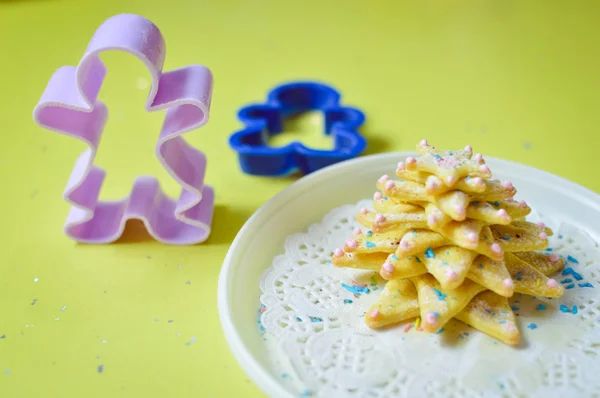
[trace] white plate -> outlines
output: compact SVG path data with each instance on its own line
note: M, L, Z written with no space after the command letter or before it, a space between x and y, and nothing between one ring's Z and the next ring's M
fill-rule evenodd
M280 375L273 373L269 366L262 338L257 325L257 311L260 295L259 280L263 272L271 266L274 257L282 253L285 239L289 235L306 231L310 225L320 222L329 211L345 204L352 204L371 197L375 190L375 181L383 174L392 174L398 162L416 153L390 153L359 158L332 166L300 179L267 202L250 218L237 235L228 252L221 271L218 289L219 314L226 339L234 355L244 370L260 388L272 397L283 397L292 396L282 385ZM583 229L598 242L600 234L600 196L593 192L574 183L546 172L520 164L486 157L486 162L490 167L495 178L511 180L517 189L519 199L524 199L542 213L554 215Z

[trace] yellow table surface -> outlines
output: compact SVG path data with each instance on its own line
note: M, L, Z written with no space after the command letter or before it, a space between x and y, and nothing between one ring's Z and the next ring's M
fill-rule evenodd
M1 108L3 142L0 151L1 202L0 311L0 340L0 397L251 397L264 396L237 365L223 337L217 311L217 279L225 253L241 225L262 204L294 179L257 178L241 174L226 138L240 126L234 114L241 105L261 100L272 85L291 79L320 79L341 89L345 103L363 108L369 119L363 130L369 141L368 153L412 149L423 136L439 147L453 148L471 144L477 152L533 165L599 191L598 168L600 109L600 6L599 2L533 1L314 1L78 0L0 0ZM207 180L216 190L214 230L207 243L193 247L168 246L149 240L133 225L120 243L100 246L76 245L61 230L69 208L61 196L77 155L85 148L75 140L38 128L30 115L53 71L63 65L76 65L95 29L109 16L122 12L142 14L158 25L168 42L165 71L198 62L211 68L215 79L211 119L205 127L186 135L190 143L206 152L209 159ZM100 96L108 104L111 114L96 162L109 172L101 197L106 200L127 195L135 175L156 175L168 192L175 197L179 188L161 168L152 153L163 114L145 114L143 107L148 81L147 70L131 56L110 53L103 56L110 71ZM332 143L306 120L296 133L281 138L299 137L324 148Z

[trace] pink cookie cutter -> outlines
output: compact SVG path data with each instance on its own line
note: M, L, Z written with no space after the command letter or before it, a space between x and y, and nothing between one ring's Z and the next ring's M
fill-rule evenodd
M63 66L53 74L33 113L35 122L46 129L70 136L86 143L88 147L78 158L63 195L64 199L72 205L64 227L65 233L75 241L98 244L114 242L122 235L127 219L141 219L152 237L163 243L183 245L204 242L210 234L214 205L214 190L205 184L206 158L204 154L188 145L180 135L205 125L208 119L212 92L212 74L205 66L193 65L162 73L165 56L165 42L158 28L150 21L140 16L123 14L111 17L97 29L77 67ZM145 108L150 112L166 109L165 119L155 149L155 154L164 168L182 187L178 200L171 199L162 191L158 182L154 177L141 176L136 179L129 197L118 201L102 202L97 199L105 176L104 171L93 164L107 116L107 108L97 97L106 74L106 68L98 55L105 50L120 50L134 55L144 63L151 74L152 82Z

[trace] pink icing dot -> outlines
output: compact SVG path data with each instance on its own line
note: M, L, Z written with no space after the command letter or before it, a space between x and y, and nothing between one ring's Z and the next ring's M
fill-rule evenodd
M468 146L465 146L464 150L468 152L472 152L472 147L470 145L466 145Z
M448 185L452 185L456 182L456 178L453 176L448 176L446 179L446 181Z
M358 246L358 242L356 240L352 239L351 239L347 241L346 242L346 246L353 249L357 247Z
M486 165L484 164L479 167L479 170L484 173L489 173L490 171L489 167Z
M474 232L468 232L466 236L468 241L472 242L476 242L478 241L478 237L476 233Z
M431 224L436 224L438 221L438 217L436 215L432 214L431 213L428 217L428 223Z
M507 278L503 280L503 284L506 288L510 289L514 287L514 284L512 279L511 278Z
M408 241L402 240L400 244L400 247L403 249L407 249L411 246L410 245Z
M558 282L554 279L548 279L547 284L548 287L553 288L557 288L558 286Z
M378 310L374 310L369 314L371 318L377 318L379 314L379 311Z
M541 232L538 236L540 239L544 240L548 238L547 234L545 232Z
M424 139L420 142L420 146L423 147L427 147L428 145L428 141L425 139Z
M405 166L404 162L399 162L397 166L397 170L400 171L401 171L405 170Z
M395 185L396 184L392 181L387 181L387 182L385 186L386 189L388 190L394 187Z
M376 192L373 197L374 200L380 200L384 197L383 196L380 192Z
M549 256L550 261L555 262L559 261L559 256L556 254L554 253Z
M464 208L460 205L455 205L454 208L456 215L461 218L466 216L466 212Z
M540 229L545 229L546 227L545 223L541 222L540 222L537 224Z
M527 207L527 203L523 200L522 199L519 203L519 205L522 209L523 208Z
M435 190L438 186L438 182L435 179L431 178L426 181L426 189L430 191L431 191Z
M386 272L391 273L395 270L394 265L389 262L385 262L383 265L383 268Z
M457 275L455 271L451 269L447 271L446 275L449 280L453 280L456 279Z
M482 178L478 177L477 177L472 180L475 185L482 185L484 183Z
M388 180L389 178L389 176L388 175L384 175L380 177L378 181L380 182L384 182Z
M342 257L344 253L340 248L336 248L334 252L334 256L337 257Z
M492 252L497 253L497 254L502 252L501 246L497 243L495 243L491 245L491 248Z
M356 235L360 235L362 234L362 230L360 228L356 228L353 230L353 234Z
M501 218L509 218L509 215L505 209L500 209L499 211L498 209L497 215Z
M366 215L368 212L369 211L365 208L361 208L360 211L361 214Z
M384 215L379 213L375 216L375 222L380 223L385 221L386 220Z
M431 312L429 312L426 317L426 321L430 324L435 324L437 321L437 316L435 313Z
M483 161L483 158L481 154L479 153L478 153L474 155L475 160L480 163L481 162Z
M511 181L504 181L502 185L507 189L511 190L512 188L513 190L513 185Z
M416 159L413 157L407 157L406 162L407 165L414 165L416 163Z
M512 203L515 201L513 198L509 198L508 197L507 202Z

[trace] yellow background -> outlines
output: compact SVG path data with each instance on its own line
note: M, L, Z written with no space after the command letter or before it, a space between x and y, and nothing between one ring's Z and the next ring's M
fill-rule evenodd
M243 397L263 396L234 361L224 340L217 313L216 293L218 273L227 248L244 221L266 200L292 182L293 178L260 178L243 175L226 141L230 133L240 127L234 115L239 107L262 99L271 86L290 79L312 78L331 83L342 91L344 102L364 109L369 121L363 130L369 141L369 153L412 149L423 136L439 147L454 148L470 144L479 152L536 166L599 191L598 167L600 111L600 7L598 2L553 0L525 1L421 1L151 0L0 0L0 111L3 139L0 151L1 202L0 311L0 362L0 397L152 397L156 396ZM215 81L211 119L207 126L187 135L188 141L208 154L208 182L217 190L214 230L209 241L197 247L169 247L146 239L132 227L120 243L102 246L77 245L60 230L69 208L61 196L75 160L84 147L74 140L38 128L30 115L52 72L61 65L76 65L96 27L109 16L122 12L141 14L157 24L167 40L166 70L200 62L213 70ZM109 172L101 198L117 198L127 194L135 175L156 174L169 194L177 195L177 186L160 167L152 153L163 115L143 112L148 76L142 65L124 54L105 54L109 74L100 96L109 105L110 117L96 162ZM282 138L299 137L323 148L331 144L308 122L302 132Z

